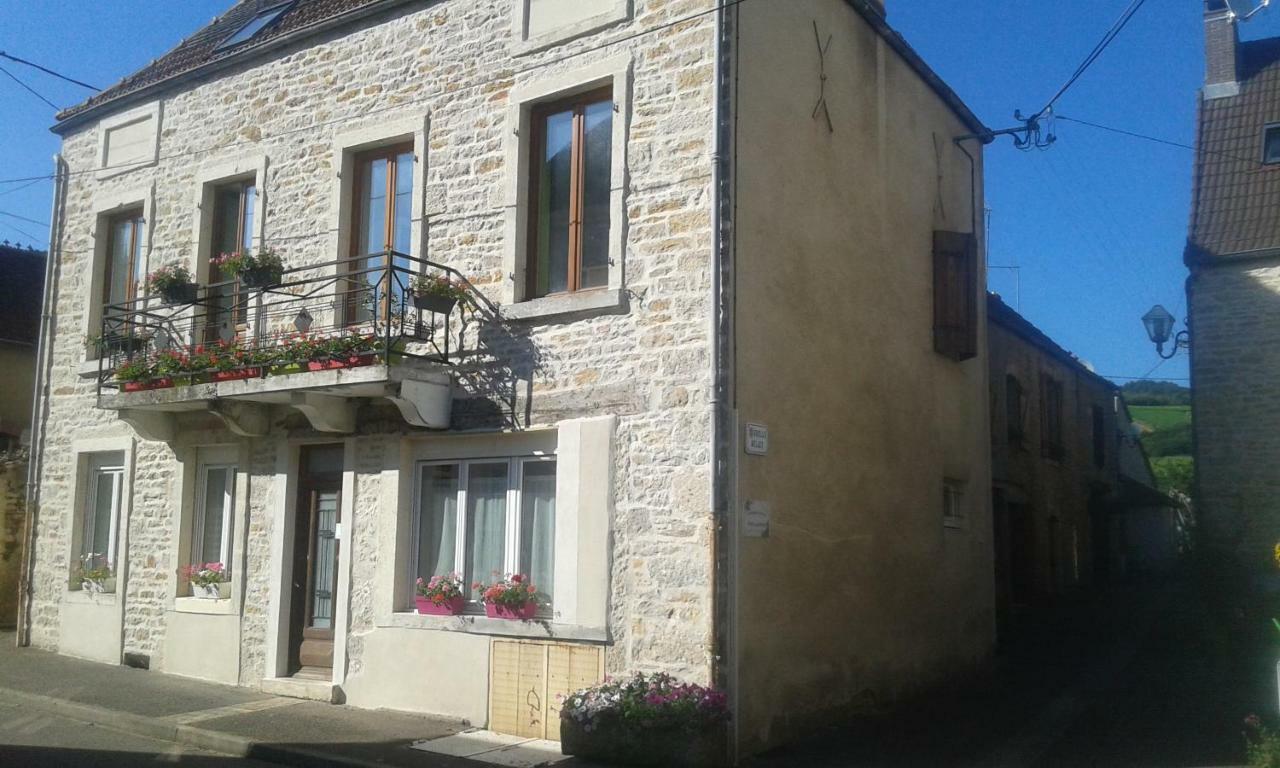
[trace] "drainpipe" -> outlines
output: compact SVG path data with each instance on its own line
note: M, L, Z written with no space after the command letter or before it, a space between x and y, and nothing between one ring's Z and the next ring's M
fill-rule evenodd
M732 717L728 736L730 760L736 763L739 701L737 662L737 517L735 513L736 453L734 449L737 419L733 399L734 340L733 315L734 298L733 164L735 107L736 73L732 60L732 36L736 35L737 10L729 10L717 0L715 19L716 38L713 81L716 92L713 127L715 132L712 184L713 194L713 247L711 335L713 368L712 409L711 498L714 528L712 542L713 603L712 631L713 635L712 684L727 693Z
M62 220L65 210L66 165L61 153L54 156L55 174L41 312L31 423L31 439L28 462L26 494L26 526L20 574L17 645L23 647L30 645L32 601L34 592L33 579L38 511L40 496L40 478L43 462L45 439L45 421L48 411L49 389L49 372L52 366L53 322L52 308Z

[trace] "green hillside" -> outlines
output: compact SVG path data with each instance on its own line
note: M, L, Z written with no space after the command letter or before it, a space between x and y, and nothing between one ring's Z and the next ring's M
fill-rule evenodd
M1192 419L1190 405L1149 406L1141 406L1129 405L1129 411L1134 421L1149 427L1153 430L1161 430L1184 425L1190 425Z
M1141 440L1151 462L1158 486L1164 491L1176 490L1190 495L1194 474L1194 464L1192 456L1192 412L1189 404L1189 391L1182 387L1156 382L1159 387L1147 386L1138 391L1131 392L1126 388L1125 397L1129 404L1129 412L1141 435ZM1145 404L1133 404L1134 400Z

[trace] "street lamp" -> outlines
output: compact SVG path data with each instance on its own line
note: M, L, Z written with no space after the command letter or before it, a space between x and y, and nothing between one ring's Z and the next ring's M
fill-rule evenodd
M1141 318L1150 339L1156 345L1158 355L1163 359L1169 359L1176 355L1178 350L1189 347L1190 339L1189 332L1185 330L1178 332L1173 338L1173 348L1167 356L1163 351L1164 346L1169 340L1172 334L1176 319L1170 312L1161 305L1156 305Z

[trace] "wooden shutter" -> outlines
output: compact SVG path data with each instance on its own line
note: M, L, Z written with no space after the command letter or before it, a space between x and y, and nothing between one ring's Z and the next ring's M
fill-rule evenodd
M967 360L977 355L978 293L976 240L972 234L935 230L933 243L934 293L934 347L937 352L957 361Z

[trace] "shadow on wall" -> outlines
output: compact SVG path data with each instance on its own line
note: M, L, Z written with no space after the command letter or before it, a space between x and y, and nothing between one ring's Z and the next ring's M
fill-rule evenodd
M530 338L530 329L526 327L515 328L503 321L495 307L477 308L470 319L465 319L460 335L464 340L469 326L474 326L476 343L473 351L465 352L456 369L459 393L454 405L452 424L453 429L497 428L516 429L530 426L533 376L544 367L545 361L543 350Z

